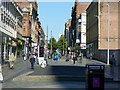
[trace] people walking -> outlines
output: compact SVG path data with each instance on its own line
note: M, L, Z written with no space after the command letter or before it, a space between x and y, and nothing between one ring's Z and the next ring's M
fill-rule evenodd
M15 57L13 53L12 53L9 58L9 65L10 69L14 69L13 68L15 61Z
M31 68L32 69L34 69L35 59L34 54L32 54L30 58Z

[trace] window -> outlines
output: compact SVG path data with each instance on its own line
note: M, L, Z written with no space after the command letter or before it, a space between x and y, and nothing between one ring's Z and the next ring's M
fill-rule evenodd
M3 23L5 23L5 18L6 18L3 14Z
M10 18L8 18L8 27L10 24Z
M1 14L1 21L3 21L3 14Z

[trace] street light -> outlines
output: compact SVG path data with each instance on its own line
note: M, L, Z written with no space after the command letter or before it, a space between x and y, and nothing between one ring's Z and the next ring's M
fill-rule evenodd
M109 65L110 64L109 59L109 48L110 36L110 8L109 1L107 5L108 7L108 24L107 22L108 26L107 24L108 28L108 32L107 41L108 41L107 46L107 65ZM96 17L99 19L101 18L99 16L101 15L96 16L98 15L93 15ZM99 30L100 28L100 22L99 24ZM100 10L99 11L100 13Z
M39 36L39 40L38 47L38 57L40 57L40 51L39 51L41 46L42 46L41 42L42 44L42 38L43 37Z
M52 54L52 29L51 31L51 56Z
M107 5L108 7L108 40L107 38L108 42L107 45L108 43L107 47L108 45L107 50L107 65L109 65L109 43L110 39L109 41L110 34L109 30L110 32L110 8L109 1Z

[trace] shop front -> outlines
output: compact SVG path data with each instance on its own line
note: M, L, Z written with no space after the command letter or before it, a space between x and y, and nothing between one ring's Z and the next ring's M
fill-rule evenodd
M2 64L5 64L9 59L10 54L13 53L16 57L16 39L14 39L7 35L3 33L1 33L1 39L0 37L1 41L0 39L1 46L0 44L1 49L0 50L1 50L1 54Z

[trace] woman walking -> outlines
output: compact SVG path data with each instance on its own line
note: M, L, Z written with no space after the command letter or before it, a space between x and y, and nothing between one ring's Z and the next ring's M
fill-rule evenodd
M9 65L10 69L14 69L13 68L15 61L15 57L13 53L12 53L9 58Z

